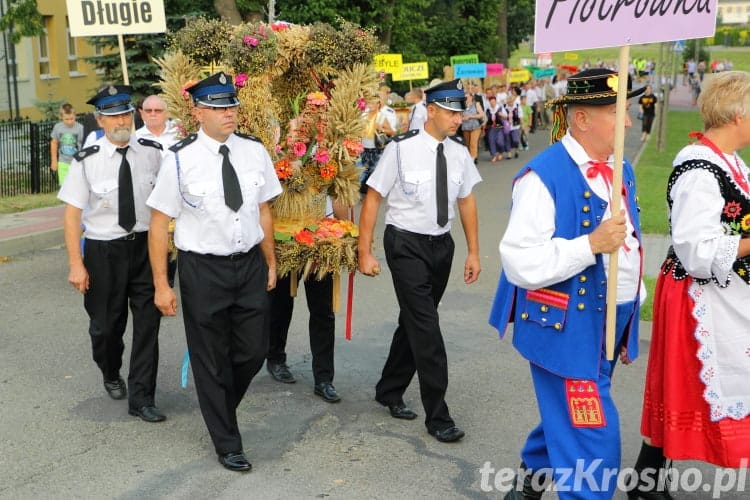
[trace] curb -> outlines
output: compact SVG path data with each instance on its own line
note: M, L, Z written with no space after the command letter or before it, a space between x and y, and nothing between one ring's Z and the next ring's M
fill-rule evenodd
M45 249L60 246L64 244L63 228L41 231L4 240L0 240L0 256L15 256L26 253Z

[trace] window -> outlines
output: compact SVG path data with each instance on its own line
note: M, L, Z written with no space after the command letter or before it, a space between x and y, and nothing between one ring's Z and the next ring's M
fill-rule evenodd
M80 75L79 70L78 52L77 45L78 41L76 37L71 36L70 26L68 17L66 17L66 31L67 39L68 61L68 71L70 76L75 76Z
M53 72L49 40L53 17L51 16L44 16L43 20L44 30L42 34L38 36L39 50L39 68L40 78L45 79L51 77Z

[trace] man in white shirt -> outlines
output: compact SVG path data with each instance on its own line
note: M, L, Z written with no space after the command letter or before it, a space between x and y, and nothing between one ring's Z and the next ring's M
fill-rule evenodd
M168 148L178 141L177 135L178 131L175 122L169 118L167 102L158 95L151 95L144 100L140 112L144 125L136 130L136 137L142 137L157 141L162 145L165 155Z
M539 482L530 478L535 471L550 470L559 491L576 491L580 498L611 499L616 486L608 472L620 467L620 439L618 413L610 393L614 362L606 359L604 329L607 306L616 308L615 352L626 365L638 356L638 314L641 297L645 296L641 279L640 229L633 168L625 161L623 168L623 200L621 213L611 214L613 162L617 89L617 73L597 67L569 77L566 95L557 99L553 105L566 107L556 114L555 142L522 168L514 179L512 208L507 230L499 245L503 271L489 321L503 335L509 322L514 322L513 345L529 362L542 422L531 431L521 452L523 474L515 479L520 483L504 498L511 500L542 497ZM606 304L609 253L618 251L617 304ZM565 470L591 470L591 482L565 474ZM629 93L629 97L639 94L641 90Z

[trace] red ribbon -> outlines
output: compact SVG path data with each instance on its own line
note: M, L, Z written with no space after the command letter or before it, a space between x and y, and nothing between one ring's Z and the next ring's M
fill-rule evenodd
M350 341L352 336L352 328L353 306L354 277L355 272L350 272L348 281L347 304L345 327L345 337L347 341ZM350 207L350 220L354 221L354 207Z
M726 157L724 153L720 150L716 144L700 132L693 131L688 134L690 138L695 138L706 146L723 159L728 166L735 181L745 193L750 193L750 187L748 184L748 180L742 174L740 165L736 155L734 155L736 167L732 165Z
M609 192L611 190L613 179L613 171L607 162L590 160L588 164L592 165L587 169L586 174L587 177L592 179L601 176L607 186ZM622 193L627 203L626 189L623 184ZM630 251L630 249L624 241L623 243L623 247L625 251ZM610 206L611 204L611 196L610 198Z

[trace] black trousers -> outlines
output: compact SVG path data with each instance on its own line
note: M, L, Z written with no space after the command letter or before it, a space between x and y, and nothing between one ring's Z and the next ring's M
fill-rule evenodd
M268 348L267 321L269 309L269 297L266 288L268 268L257 245L247 253L230 258L180 251L178 271L186 336L199 405L217 454L242 451L242 441L237 421L236 411L251 381L262 365Z
M312 356L312 367L315 384L333 381L334 371L335 317L333 310L332 296L333 288L333 277L330 273L322 279L317 281L314 276L310 276L304 283L309 314L309 339ZM271 310L268 361L278 363L286 363L286 355L285 351L294 304L294 298L290 296L290 276L277 280L277 287L271 293Z
M421 397L425 412L425 423L429 431L442 430L454 425L444 398L448 384L447 356L440 328L437 308L447 285L455 246L449 233L437 238L403 232L389 225L384 232L384 248L400 309L398 323L380 381L376 384L376 399L383 404L401 404L403 396L416 371L419 380Z
M115 380L119 377L124 349L123 338L127 324L129 302L133 320L133 333L128 382L129 403L132 408L155 405L154 397L156 384L159 352L158 347L158 337L161 315L154 303L154 287L148 255L146 232L138 234L133 240L105 241L86 239L84 245L84 264L89 274L90 288L84 296L84 305L90 319L89 330L92 346L93 358L99 367L105 380Z

